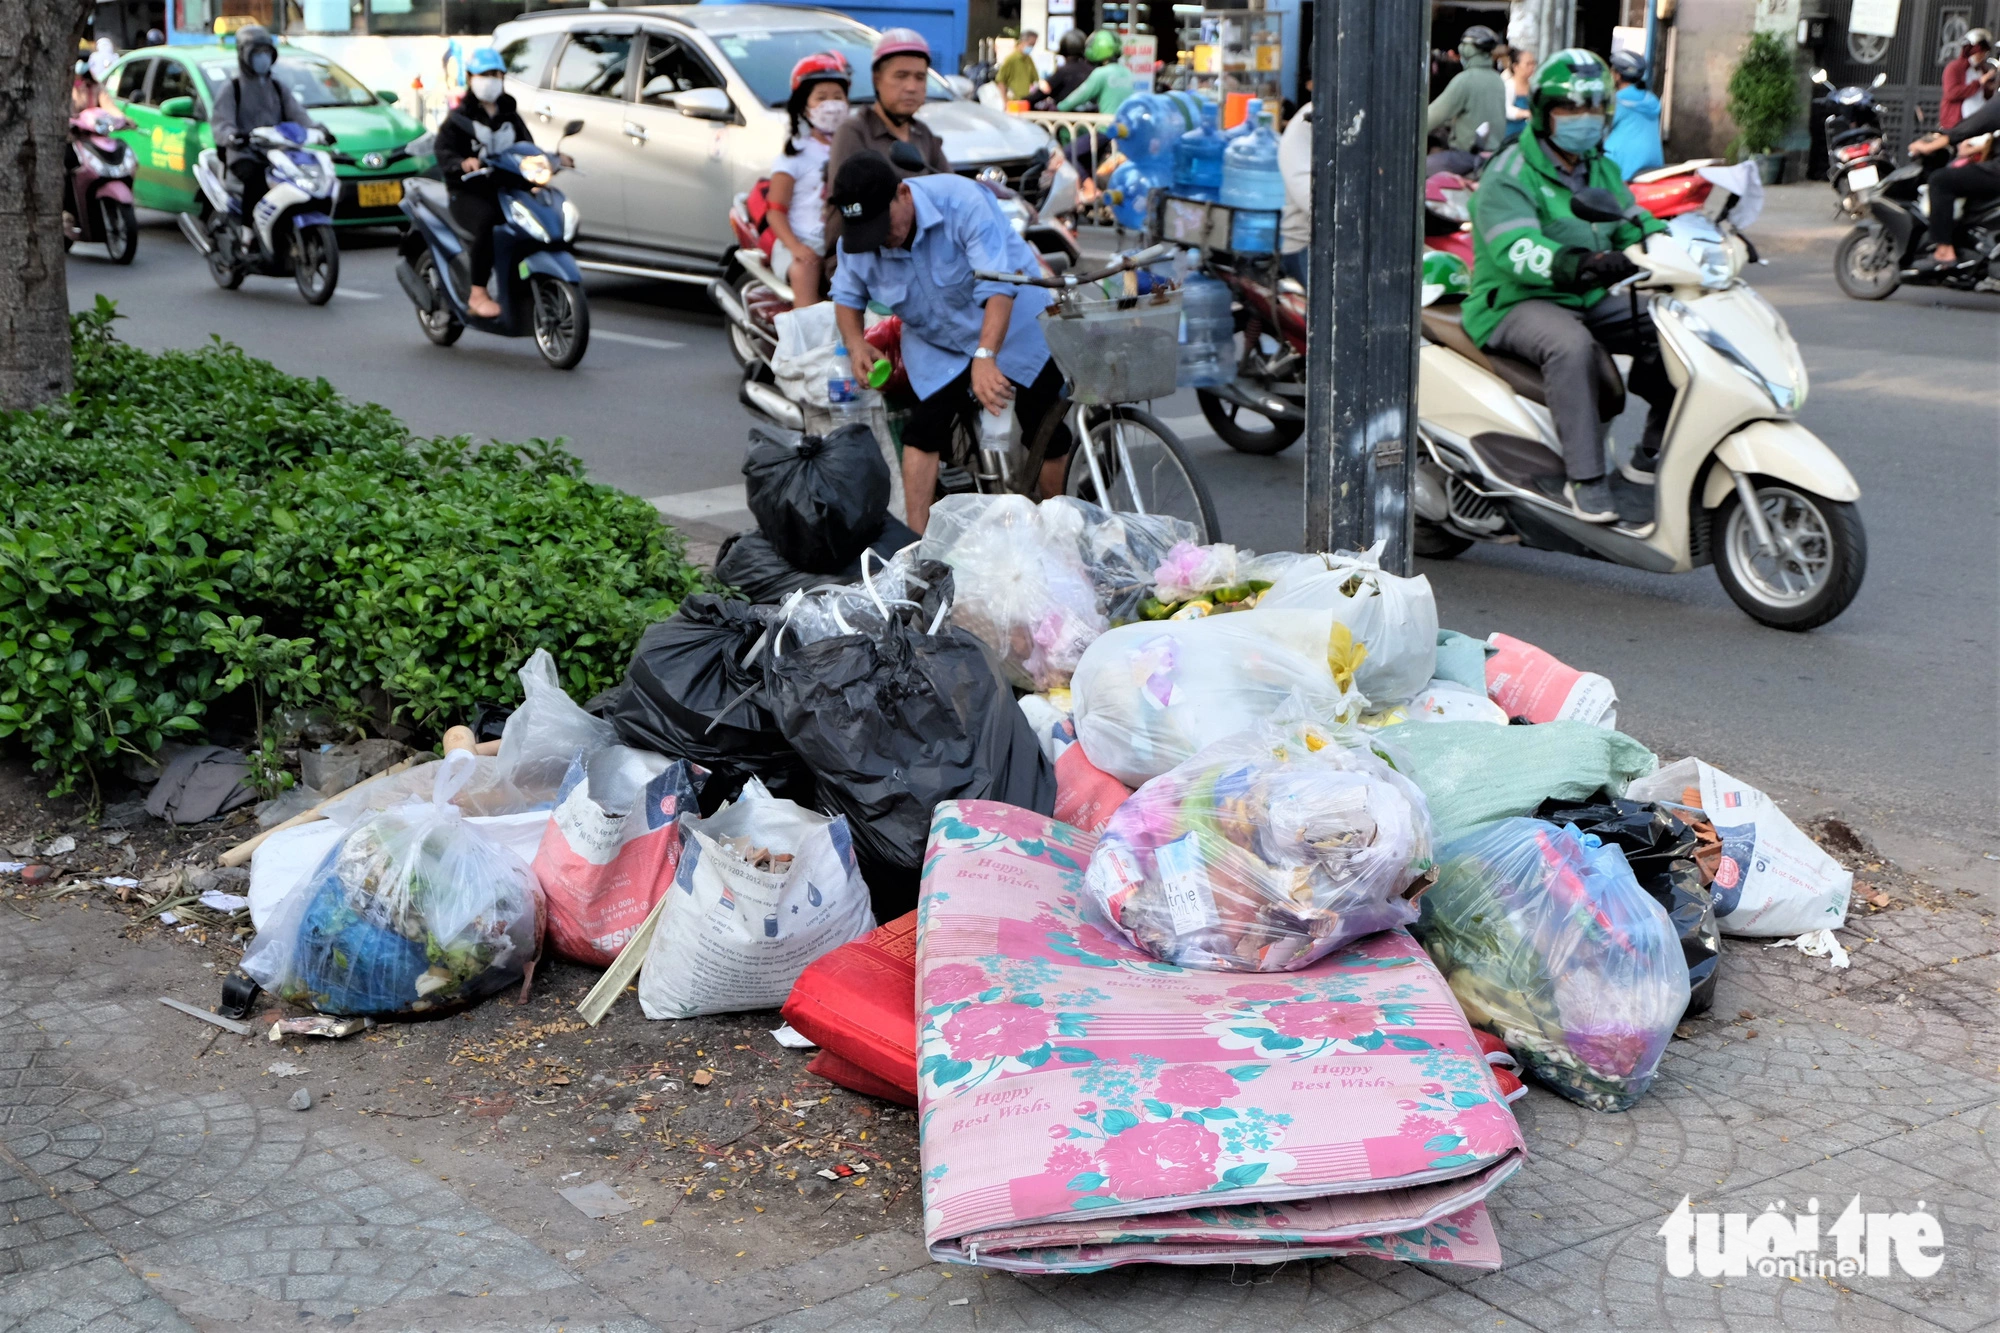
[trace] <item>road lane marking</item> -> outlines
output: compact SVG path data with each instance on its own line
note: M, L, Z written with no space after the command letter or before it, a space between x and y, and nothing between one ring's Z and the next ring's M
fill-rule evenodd
M334 295L351 299L366 300L377 300L382 298L380 293L363 290L342 287L336 289Z
M744 483L739 483L698 491L652 497L649 501L663 516L687 520L702 520L718 515L748 512Z
M685 347L684 343L607 330L597 329L592 331L594 337L605 340L660 350L676 350Z

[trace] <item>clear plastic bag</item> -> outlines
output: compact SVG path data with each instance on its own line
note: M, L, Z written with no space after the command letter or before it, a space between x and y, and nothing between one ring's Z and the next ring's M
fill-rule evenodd
M1431 863L1429 820L1421 792L1374 753L1343 744L1344 737L1312 722L1287 720L1230 737L1140 788L1109 816L1084 881L1099 910L1140 948L1168 962L1211 970L1266 972L1296 970L1364 935L1414 922Z
M551 654L538 648L518 673L524 692L524 701L505 721L499 755L499 776L528 806L552 804L573 759L582 754L586 761L598 750L619 742L615 726L586 712L562 689Z
M1308 562L1317 563L1316 558L1289 552L1263 555L1225 543L1199 545L1190 540L1175 543L1153 570L1154 594L1160 610L1194 600L1217 605L1261 605L1260 597L1283 573Z
M1140 620L1140 606L1154 593L1156 568L1178 544L1193 544L1199 532L1189 521L1166 515L1118 513L1073 497L1059 496L1043 502L1038 511L1043 528L1073 545L1096 593L1098 608L1112 626Z
M1690 998L1689 970L1675 927L1663 907L1639 887L1621 851L1568 827L1517 817L1486 825L1439 849L1437 882L1421 900L1421 918L1416 929L1473 1024L1499 1036L1545 1084L1580 1104L1604 1111L1627 1110L1645 1092Z
M772 614L770 648L774 656L823 640L857 633L878 634L892 618L921 632L935 633L945 620L955 597L954 572L942 563L902 553L888 562L866 551L861 558L861 579L853 584L829 583L793 594Z
M474 770L473 755L457 751L441 765L432 798L383 811L349 829L314 871L287 895L245 954L242 968L266 988L290 1002L335 1014L376 1015L423 1012L479 999L530 978L541 941L543 910L540 888L528 866L472 825L451 801Z

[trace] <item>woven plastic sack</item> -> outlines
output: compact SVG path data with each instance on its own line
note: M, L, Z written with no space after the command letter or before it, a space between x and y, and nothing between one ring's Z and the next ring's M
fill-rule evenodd
M1352 638L1329 611L1250 611L1186 621L1142 622L1112 629L1090 645L1072 678L1071 693L1078 738L1092 764L1134 788L1191 758L1208 745L1275 715L1296 693L1310 716L1326 724L1353 716L1364 702L1351 688Z
M1355 670L1355 684L1377 707L1410 699L1424 691L1436 672L1438 623L1435 599L1427 577L1402 578L1380 569L1380 545L1367 552L1317 555L1282 572L1256 602L1259 609L1320 608L1332 610L1366 652Z
M1422 793L1375 754L1346 747L1331 731L1309 722L1274 723L1225 739L1139 789L1110 816L1090 862L1084 885L1099 910L1138 947L1165 961L1206 970L1272 972L1296 970L1367 934L1413 923L1431 863L1429 824Z
M1658 759L1639 742L1621 733L1579 722L1555 722L1532 726L1495 726L1481 720L1406 723L1382 730L1377 737L1397 756L1398 767L1422 789L1428 801L1435 835L1441 845L1478 825L1497 819L1527 815L1547 799L1581 800L1604 788L1611 795L1623 794L1629 781L1654 770Z
M1416 932L1451 985L1470 1022L1501 1037L1543 1083L1578 1103L1604 1112L1628 1109L1645 1091L1690 998L1689 974L1674 925L1661 905L1639 888L1621 851L1568 828L1532 819L1507 819L1441 846L1437 882L1424 896Z
M472 755L457 751L443 763L431 800L401 805L362 821L349 830L309 877L283 899L268 928L259 932L243 960L244 971L281 998L328 1013L350 1015L417 1013L479 999L530 978L543 931L542 892L528 867L467 821L451 800L473 771Z

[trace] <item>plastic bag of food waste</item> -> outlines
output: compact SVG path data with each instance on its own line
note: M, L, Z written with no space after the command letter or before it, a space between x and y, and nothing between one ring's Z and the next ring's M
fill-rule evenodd
M614 725L584 711L563 691L552 656L544 649L537 649L518 673L524 692L524 701L506 720L499 753L499 779L529 805L551 805L573 759L580 753L587 758L597 750L619 742ZM501 813L491 809L479 813Z
M1689 973L1676 930L1665 909L1639 888L1622 852L1589 835L1534 819L1516 818L1489 824L1439 848L1436 884L1423 896L1416 930L1474 1025L1499 1035L1541 1081L1572 1100L1601 1111L1627 1110L1649 1087L1668 1041L1689 1004Z
M1182 966L1214 970L1268 972L1296 970L1366 934L1412 923L1432 865L1429 822L1422 794L1380 757L1309 721L1273 723L1229 737L1140 788L1109 817L1085 877L1086 889L1104 915L1142 950Z
M1214 603L1260 605L1256 598L1287 570L1312 558L1293 553L1260 554L1225 543L1201 545L1186 540L1175 544L1154 569L1156 605L1148 619L1165 615L1165 609L1199 598Z
M859 559L837 574L816 573L798 569L785 560L774 544L755 528L727 537L718 550L714 568L717 581L737 591L746 600L754 604L778 604L795 591L815 588L830 583L853 583L862 576ZM916 533L892 515L885 519L883 530L866 548L885 562L919 538Z
M1071 692L1078 737L1092 764L1134 788L1192 757L1205 746L1274 715L1296 692L1312 717L1326 724L1356 716L1366 702L1352 686L1359 645L1329 610L1256 611L1184 621L1144 622L1111 629L1089 647L1072 678Z
M657 925L639 979L638 996L645 1015L657 1019L774 1008L782 1004L805 968L823 955L873 930L868 890L859 873L846 818L826 816L772 796L752 778L734 803L709 819L682 817L683 844L672 890Z
M1440 845L1489 820L1528 815L1547 799L1583 800L1601 789L1625 795L1627 783L1657 767L1657 757L1630 736L1579 722L1553 722L1536 726L1494 726L1482 721L1413 722L1383 729L1377 737L1397 755L1398 766L1425 794Z
M1307 557L1281 573L1257 601L1260 609L1323 608L1332 610L1367 651L1356 670L1356 686L1378 706L1407 700L1424 690L1436 673L1438 624L1435 599L1427 577L1402 578L1380 569L1381 542L1365 553L1341 552Z
M746 482L746 502L764 535L791 566L808 572L833 573L847 568L883 530L890 494L889 470L873 433L866 425L849 424L822 436L796 434L758 425L750 430L750 445L742 469Z
M975 635L999 656L1015 686L1034 691L1065 687L1086 647L1110 626L1098 606L1098 594L1083 563L1072 514L1069 532L1043 523L1040 506L1021 495L950 495L935 504L916 555L951 565L954 575L953 623Z
M1155 570L1177 544L1194 544L1199 532L1189 521L1166 515L1119 513L1073 497L1060 496L1044 501L1040 507L1040 521L1050 532L1065 535L1073 542L1096 593L1099 610L1113 626L1140 620L1140 606L1155 594Z
M543 895L530 869L466 820L451 798L473 770L473 756L460 750L443 763L432 798L383 811L349 829L316 869L288 894L244 956L244 971L281 998L328 1013L350 1015L416 1013L476 1000L531 978L543 932Z
M1700 840L1695 831L1662 806L1599 795L1586 802L1545 801L1534 817L1559 825L1572 825L1622 850L1638 885L1666 910L1676 929L1689 970L1690 990L1688 1014L1704 1012L1711 1006L1718 975L1720 940L1711 888L1696 858Z

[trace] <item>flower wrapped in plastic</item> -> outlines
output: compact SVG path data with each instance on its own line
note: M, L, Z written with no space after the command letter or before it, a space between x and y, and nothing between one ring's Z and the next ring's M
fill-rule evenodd
M336 1015L380 1015L421 1012L474 1001L530 978L544 929L542 893L531 869L467 821L451 800L474 771L473 755L460 751L446 757L429 801L414 801L374 814L354 826L318 866L286 896L244 956L243 967L257 982L286 1000Z
M1362 739L1303 720L1285 720L1233 735L1139 788L1110 818L1091 860L1085 883L1103 915L1139 947L1167 962L1211 970L1267 972L1296 970L1367 934L1413 922L1431 867L1429 818L1422 794L1377 753L1358 747Z
M1628 1109L1645 1092L1690 997L1689 970L1674 926L1665 909L1639 887L1621 851L1575 829L1525 817L1486 823L1440 848L1437 883L1424 897L1417 931L1474 1025L1498 1035L1542 1082L1583 1105L1607 1112Z

